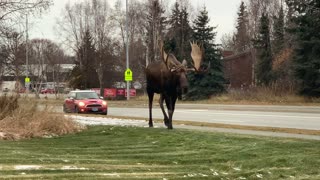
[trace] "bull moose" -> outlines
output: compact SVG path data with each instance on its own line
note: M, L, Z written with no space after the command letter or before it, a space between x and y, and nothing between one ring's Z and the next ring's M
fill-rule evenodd
M191 55L193 62L192 68L187 68L187 61L184 59L182 63L178 61L174 55L170 53L166 54L163 47L163 42L160 42L159 45L161 56L160 57L161 61L156 61L149 64L146 69L147 90L149 101L149 127L153 127L152 114L152 105L153 101L154 93L160 94L159 103L164 116L164 123L168 129L172 129L172 119L175 108L175 105L177 98L181 99L182 95L187 92L188 88L188 81L186 75L187 72L191 71L202 72L207 70L200 69L201 64L203 57L204 50L196 43L190 42L192 50ZM163 102L165 101L168 111L168 116L164 109Z

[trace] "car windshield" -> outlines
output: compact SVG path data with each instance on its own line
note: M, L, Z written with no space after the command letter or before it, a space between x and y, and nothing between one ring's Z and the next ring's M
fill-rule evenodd
M98 95L96 94L98 93L92 92L77 92L76 95L76 99L99 99Z

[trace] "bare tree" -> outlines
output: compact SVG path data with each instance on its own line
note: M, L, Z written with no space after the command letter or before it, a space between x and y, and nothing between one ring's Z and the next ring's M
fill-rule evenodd
M0 21L13 19L14 17L18 17L25 14L37 13L41 13L44 10L48 8L52 4L52 0L1 0L0 3Z
M65 55L63 50L55 43L49 40L44 40L44 41L46 44L46 48L42 50L44 50L44 55L46 62L46 72L47 80L51 82L52 80L55 91L56 98L58 98L57 93L58 95L60 84L61 80L62 82L61 71L61 64L63 64L65 60Z
M30 56L29 65L28 69L30 70L30 76L32 77L32 81L34 88L36 98L39 98L39 94L44 83L50 81L54 82L54 86L59 85L60 80L59 79L60 66L64 58L64 54L60 47L56 44L50 40L46 39L33 39L30 43Z
M15 77L16 83L15 91L18 93L20 87L18 86L19 82L19 77L23 75L24 70L23 66L20 66L24 63L25 55L25 46L23 36L22 34L15 31L9 32L11 31L8 31L3 34L5 38L2 39L2 44L3 42L2 49L2 56L3 60L2 65L4 66L2 67L6 69L7 74L11 75Z
M79 57L78 51L80 47L86 32L90 30L89 28L90 26L89 21L90 11L90 6L89 1L83 1L85 2L76 3L72 5L70 3L66 4L66 5L62 13L63 13L62 17L57 22L57 32L64 40L64 44L77 54L77 56Z
M147 23L148 23L146 27L147 34L147 38L148 46L147 44L148 52L148 58L150 62L156 60L160 53L158 50L157 45L157 41L160 37L164 37L164 33L166 22L166 18L164 15L165 11L162 5L159 0L151 0L147 2Z
M269 14L270 17L273 17L277 15L282 6L284 2L281 0L246 0L247 8L248 6L248 11L249 29L250 37L253 38L257 35L259 24L259 20L263 12ZM272 18L270 23L271 25L273 24L273 20ZM269 28L272 29L272 27Z
M112 10L111 20L115 22L114 23L119 31L117 31L121 33L119 34L122 41L122 48L126 47L125 46L125 41L126 43L125 36L125 19L126 21L125 10L124 12L122 2L121 0L117 0L115 3L115 5L113 11Z
M234 38L234 34L232 33L226 33L222 35L221 40L221 45L223 50L227 50L231 51L234 50L235 46Z
M49 8L52 3L52 0L0 0L0 39L4 31L8 31L7 30L17 26L18 25L24 24L26 15L32 15L34 16L39 15L43 12Z
M111 13L111 8L106 0L89 0L77 3L72 5L68 4L65 8L63 17L58 23L61 34L65 38L66 42L76 54L77 60L80 64L80 69L83 69L82 64L84 60L85 54L85 49L81 47L85 38L86 33L89 33L92 38L92 44L94 47L94 61L92 61L92 65L96 72L101 90L104 86L105 79L104 78L105 71L107 71L114 68L115 61L112 57L114 52L114 48L112 47L114 44L113 40L117 38L114 34L116 25L115 24L119 23L122 30L123 30L121 16L116 16Z
M103 94L104 82L104 70L106 66L108 66L112 68L113 63L112 59L108 59L110 52L108 46L112 45L111 44L110 40L111 42L110 33L111 33L113 29L113 24L111 20L110 22L110 8L106 0L93 0L92 3L92 8L91 10L93 14L93 23L94 21L93 30L93 36L95 43L97 53L95 54L97 55L96 59L95 66L98 76L100 87L100 93Z
M137 1L131 1L129 5L128 14L128 28L129 44L130 64L130 68L135 72L134 77L139 79L144 78L144 75L141 67L145 66L146 62L147 31L146 30L147 25L146 21L147 13L146 14L147 8L145 2ZM116 26L120 33L121 44L122 44L119 56L122 67L125 67L125 45L126 41L125 36L126 32L125 31L125 13L122 5L120 0L118 0L115 5L115 7L112 16L112 20L115 22ZM125 71L122 68L121 71Z

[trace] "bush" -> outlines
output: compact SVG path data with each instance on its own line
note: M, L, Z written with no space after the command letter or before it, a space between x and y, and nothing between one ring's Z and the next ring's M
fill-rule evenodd
M85 127L66 117L62 114L54 113L46 106L43 110L39 110L36 102L31 100L25 99L22 100L19 107L18 104L18 97L3 98L2 96L1 104L7 104L4 109L5 110L10 109L11 113L1 111L1 115L4 117L0 121L0 139L7 139L11 140L22 139L27 139L37 137L46 137L57 136L81 131ZM16 106L13 105L16 103Z
M6 96L0 96L0 120L8 116L11 116L14 111L19 107L18 104L18 97L16 96L8 96L4 95Z

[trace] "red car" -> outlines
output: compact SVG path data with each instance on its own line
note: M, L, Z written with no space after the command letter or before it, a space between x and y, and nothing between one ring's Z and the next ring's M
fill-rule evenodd
M40 93L43 94L54 94L55 92L55 90L54 89L44 88L42 89L41 89Z
M78 113L92 113L103 114L107 115L108 110L108 106L106 101L101 97L99 97L97 93L93 91L85 90L78 90L76 91L70 91L68 95L67 99L65 99L63 106L63 111L67 113L69 112Z

